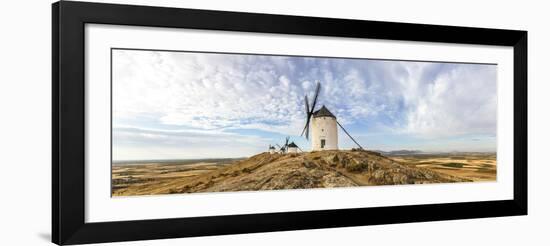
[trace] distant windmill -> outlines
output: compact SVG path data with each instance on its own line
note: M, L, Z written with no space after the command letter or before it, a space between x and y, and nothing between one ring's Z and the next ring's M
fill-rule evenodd
M287 149L288 153L298 153L298 150L302 151L301 150L294 142L292 142L289 144L288 145Z
M275 152L275 147L271 145L269 145L269 152L270 154L274 154Z
M280 148L280 152L282 153L286 153L288 149L289 143L289 139L291 138L287 137L286 136L285 144L282 146L281 146L277 144L276 145Z
M361 145L356 141L337 120L335 116L323 105L319 110L315 111L315 108L321 87L321 83L317 82L313 101L310 109L307 94L305 97L306 123L301 135L302 137L305 132L305 136L309 141L309 128L311 122L312 140L311 138L312 147L312 151L323 150L334 150L338 149L338 126L342 129L351 140L361 149L363 149Z

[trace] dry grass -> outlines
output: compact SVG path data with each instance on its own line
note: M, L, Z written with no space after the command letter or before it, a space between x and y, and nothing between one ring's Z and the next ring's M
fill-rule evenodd
M410 166L426 168L442 173L475 181L496 181L497 164L496 162L496 154L476 153L470 153L466 154L449 154L427 155L414 155L394 156L393 159L405 165Z
M222 167L229 165L229 163L216 163L201 162L190 164L183 164L175 163L171 164L149 163L144 163L128 165L113 165L112 170L112 196L137 195L143 195L169 193L173 183L187 180L191 180L199 175L216 170Z

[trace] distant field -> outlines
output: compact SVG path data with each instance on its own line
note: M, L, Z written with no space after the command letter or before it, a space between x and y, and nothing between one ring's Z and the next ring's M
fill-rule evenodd
M399 162L408 166L427 168L439 172L458 177L469 179L473 181L496 181L497 164L496 161L496 154L492 153L451 153L449 154L423 154L405 155L391 156L391 158Z
M144 164L175 165L182 165L200 163L209 163L224 164L231 163L236 160L241 160L246 158L213 158L211 159L196 159L174 160L131 160L117 161L113 161L113 166L128 165L140 165Z
M199 174L211 171L230 164L241 159L204 159L200 160L181 160L145 161L128 161L113 163L112 168L112 196L139 195L145 195L152 194L169 193L173 182L180 182L186 179L191 179Z

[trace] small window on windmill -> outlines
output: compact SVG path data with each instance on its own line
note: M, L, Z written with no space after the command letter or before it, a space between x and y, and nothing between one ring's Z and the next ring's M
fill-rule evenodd
M325 144L325 139L321 139L321 148L324 148Z

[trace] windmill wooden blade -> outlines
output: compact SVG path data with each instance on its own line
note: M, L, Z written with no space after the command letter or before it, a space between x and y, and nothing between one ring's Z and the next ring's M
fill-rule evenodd
M320 84L318 81L317 84L314 96L314 100L313 100L311 108L309 106L309 101L306 94L305 98L306 116L307 117L305 126L301 134L301 136L303 136L305 132L306 138L307 139L309 139L309 125L311 118L312 115L314 111L317 100L320 90Z
M306 123L304 128L300 135L301 136L303 136L305 132L306 134L306 140L308 137L309 127L309 123L311 114L309 106L309 103L307 95L306 95L304 99L305 105L306 119Z
M305 103L305 109L306 115L309 115L310 113L310 111L308 99L307 95L306 94L304 99Z
M301 134L300 133L300 137L301 135L302 137L308 128L309 120L309 118L306 122L305 126Z
M288 145L289 137L286 137L285 145L285 149Z
M281 148L281 146L277 144L276 145L280 150Z
M320 91L321 84L318 82L317 81L317 85L314 98L310 111L310 115L314 113L313 112L315 108L317 101L318 96Z
M308 139L309 133L309 125L311 117L311 114L308 114L306 121L305 127L304 128L301 134L301 136L303 136L305 132L306 138L307 139Z
M305 132L305 134L306 139L309 139L309 128L310 118L308 118L306 122L306 124L300 136L303 136Z

